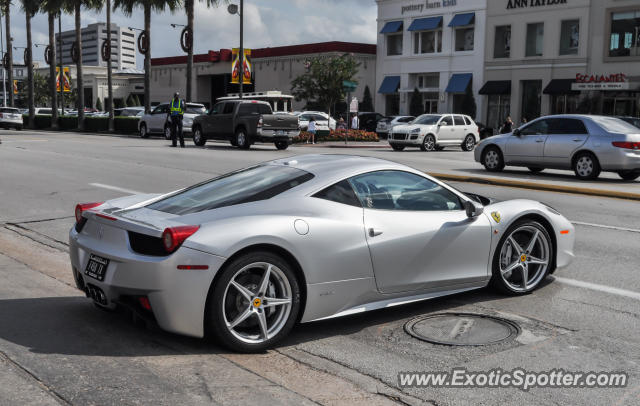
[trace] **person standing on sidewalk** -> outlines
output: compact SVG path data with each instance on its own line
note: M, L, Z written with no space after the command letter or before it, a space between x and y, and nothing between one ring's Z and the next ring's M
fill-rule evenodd
M314 144L315 144L316 127L316 123L314 118L312 116L309 121L308 127L308 131L311 135L311 143ZM309 139L307 139L307 143L309 143Z
M354 113L352 118L351 125L351 129L356 130L358 130L359 126L359 120L357 114L358 113Z
M185 108L185 104L183 100L179 98L179 93L175 92L173 99L171 100L170 107L169 118L171 122L171 133L172 147L177 147L177 139L179 136L180 145L183 149L185 147L184 143L183 130L183 119Z
M513 124L514 124L510 116L508 116L505 121L501 129L500 133L503 134L509 133L513 131Z

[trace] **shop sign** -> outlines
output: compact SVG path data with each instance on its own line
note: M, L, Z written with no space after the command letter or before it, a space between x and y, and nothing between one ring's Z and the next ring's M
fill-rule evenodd
M577 73L575 83L623 83L627 81L627 76L622 73L606 75L583 74Z
M529 8L567 4L567 0L509 0L506 8L507 10L514 9L525 8Z
M410 12L421 12L426 9L436 9L446 7L452 7L457 5L457 0L448 0L432 1L426 0L425 2L403 6L401 8L401 15Z
M605 82L601 83L573 83L571 87L572 90L627 90L631 89L630 83L626 82Z

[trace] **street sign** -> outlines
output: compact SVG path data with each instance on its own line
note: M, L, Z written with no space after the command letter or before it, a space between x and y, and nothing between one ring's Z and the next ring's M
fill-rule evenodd
M358 99L355 97L353 97L350 104L350 112L353 113L357 113L358 111L358 104L359 106Z
M344 80L342 83L343 89L345 93L349 93L355 91L357 87L357 82Z

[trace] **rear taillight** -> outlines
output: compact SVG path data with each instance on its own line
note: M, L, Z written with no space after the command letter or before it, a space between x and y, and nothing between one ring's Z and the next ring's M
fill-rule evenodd
M77 204L75 208L75 214L76 222L80 222L82 219L82 215L84 211L97 207L103 204L103 202L97 202L95 203L87 203Z
M636 150L640 149L640 142L612 142L612 145L616 147Z
M257 124L257 127L260 128L263 126L263 119L264 118L260 117Z
M175 251L184 241L196 232L199 228L199 226L188 225L190 226L182 226L166 228L162 235L162 239L163 245L167 253L171 253Z

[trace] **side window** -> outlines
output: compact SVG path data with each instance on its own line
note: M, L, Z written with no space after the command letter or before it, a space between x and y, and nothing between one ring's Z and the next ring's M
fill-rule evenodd
M226 103L225 102L224 107L222 114L233 114L235 105L235 103Z
M312 116L315 121L327 121L327 118L323 117L325 116L319 115L314 115Z
M549 126L549 119L542 119L544 120L539 120L532 123L528 125L521 130L521 135L544 135L548 134Z
M451 116L447 115L445 116L444 116L440 122L441 125L446 125L450 126L453 125L453 121Z
M584 124L581 120L577 119L568 119L560 118L558 119L553 119L551 125L549 133L552 134L569 134L573 135L580 134L589 134Z
M349 182L346 179L333 185L328 187L317 193L312 197L328 200L335 202L358 207L361 207L360 202Z
M161 112L162 106L160 105L156 107L155 108L152 112L152 114L160 114Z
M416 118L412 117L405 117L398 120L398 121L403 123L407 123L412 121Z
M464 126L465 124L465 122L462 116L456 115L454 117L454 121L456 126Z
M240 106L238 110L238 115L246 115L257 114L258 110L257 109L257 105L255 104L243 103L244 104L240 104Z
M224 104L225 103L216 103L209 113L210 115L214 115L218 114L222 111Z
M465 116L463 116L464 120L466 125L473 125L471 119Z
M272 114L272 110L270 107L270 106L263 104L258 104L258 110L259 114Z
M363 206L370 209L410 211L441 211L462 210L462 204L460 200L454 193L431 181L421 176L407 172L390 170L372 172L351 178L350 182Z

